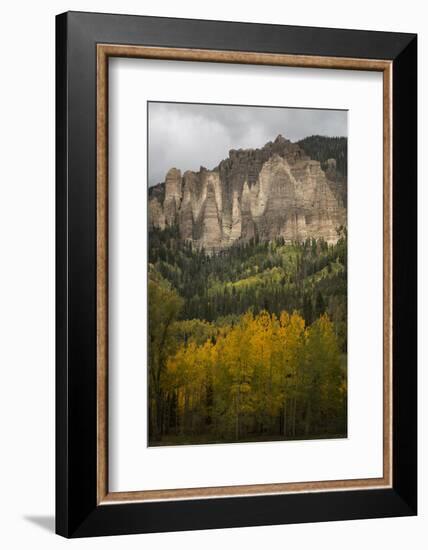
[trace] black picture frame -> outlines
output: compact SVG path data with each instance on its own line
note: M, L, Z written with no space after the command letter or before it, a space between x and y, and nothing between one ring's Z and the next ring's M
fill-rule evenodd
M56 17L56 448L56 533L66 537L77 537L356 519L415 515L417 511L417 165L417 35L410 34L119 15L69 12ZM96 46L101 43L318 56L328 56L392 61L393 97L392 120L393 229L392 238L393 309L392 313L393 349L392 399L393 403L393 479L391 488L311 492L305 493L128 503L97 505L97 447L96 298L96 172L97 168L96 117Z

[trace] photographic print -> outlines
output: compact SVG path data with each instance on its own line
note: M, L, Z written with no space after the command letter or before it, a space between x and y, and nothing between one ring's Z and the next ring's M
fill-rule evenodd
M164 446L347 438L347 111L340 110L157 102L148 102L148 390L149 446Z

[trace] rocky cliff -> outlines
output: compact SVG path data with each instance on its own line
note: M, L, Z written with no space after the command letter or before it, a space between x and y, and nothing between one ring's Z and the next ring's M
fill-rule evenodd
M261 149L231 150L228 157L212 170L201 167L199 172L187 171L182 174L177 168L171 168L166 175L165 181L149 189L149 228L177 225L182 239L189 241L196 247L212 251L224 249L239 241L245 242L257 236L261 240L272 240L281 236L287 241L302 241L309 237L322 238L331 244L338 240L337 229L346 224L346 178L336 178L336 161L330 158L324 171L319 162L310 158L299 145L290 141L279 135L274 142L269 142Z

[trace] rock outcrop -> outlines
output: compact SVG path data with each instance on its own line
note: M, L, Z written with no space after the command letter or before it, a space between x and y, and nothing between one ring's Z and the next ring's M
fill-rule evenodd
M282 237L287 242L304 240L308 238L322 238L331 244L338 240L337 228L346 225L346 204L343 198L346 194L346 182L336 180L336 164L334 159L328 160L326 172L321 167L320 162L310 159L300 147L279 135L274 142L268 142L262 149L231 150L228 157L212 170L201 167L199 172L187 171L182 175L176 168L169 169L164 182L149 189L149 227L163 228L177 224L182 239L191 242L195 247L213 251L224 249L239 241L245 242L256 237L264 241Z

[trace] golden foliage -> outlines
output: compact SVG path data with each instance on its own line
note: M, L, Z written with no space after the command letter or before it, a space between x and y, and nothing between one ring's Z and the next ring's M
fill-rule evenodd
M311 434L320 420L328 425L329 420L337 421L338 415L342 415L346 404L346 377L341 367L339 350L332 323L325 314L307 328L303 319L298 313L281 312L279 318L264 311L255 316L250 311L240 318L240 322L216 333L200 343L201 330L198 326L198 338L191 338L168 357L160 385L165 399L175 397L175 427L180 433L193 434L209 429L219 437L239 439L253 433L281 433L284 437Z

